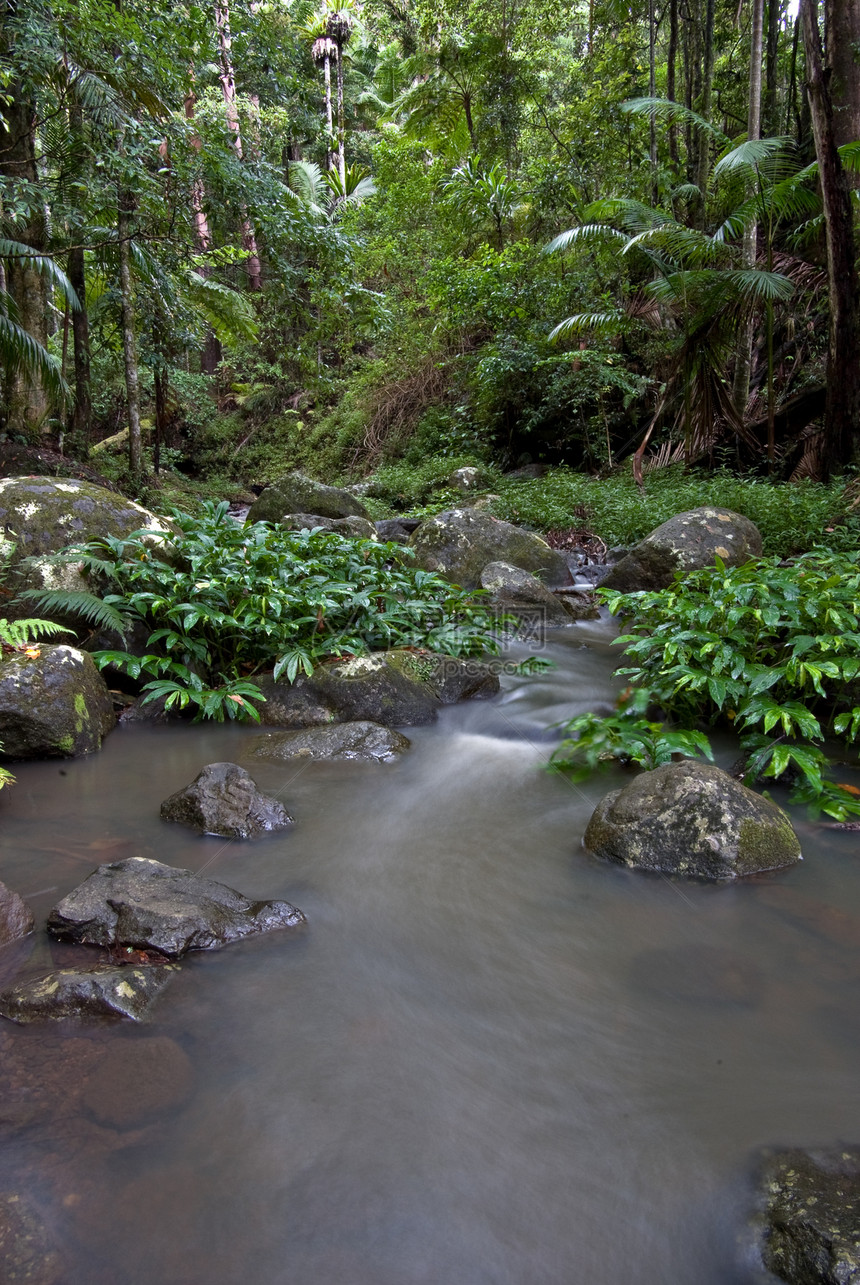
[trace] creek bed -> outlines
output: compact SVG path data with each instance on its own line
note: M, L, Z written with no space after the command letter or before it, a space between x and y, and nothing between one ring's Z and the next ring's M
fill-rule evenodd
M16 765L17 785L0 796L0 878L29 898L39 919L98 863L140 854L205 873L258 898L286 898L307 913L309 928L189 957L144 1027L0 1028L0 1193L18 1193L42 1220L61 1257L58 1285L569 1285L731 1285L749 1280L738 1251L752 1154L763 1145L822 1145L860 1140L860 867L856 837L796 822L806 858L798 867L731 887L683 883L603 866L582 853L581 838L593 805L622 773L576 785L540 770L553 746L548 724L613 699L611 625L595 621L556 635L547 652L558 666L548 674L506 679L500 699L445 709L435 727L408 729L413 751L394 765L275 764L244 758L257 729L204 726L118 729L92 759ZM297 821L293 830L250 844L203 838L158 819L159 804L212 760L242 761L266 792L279 794ZM0 954L2 979L81 957L39 933ZM175 1048L192 1085L147 1105L153 1050ZM81 1090L118 1049L128 1054L108 1111Z

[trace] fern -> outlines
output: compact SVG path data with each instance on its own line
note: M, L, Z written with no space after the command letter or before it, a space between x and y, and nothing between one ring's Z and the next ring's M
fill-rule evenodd
M86 591L46 590L27 590L20 596L35 602L39 609L45 612L60 612L79 617L87 623L97 628L114 630L124 637L130 624L130 614L116 607L113 603Z
M3 645L17 649L23 649L40 636L52 637L62 633L71 633L68 629L52 621L35 618L22 619L10 622L7 618L0 618L0 641Z

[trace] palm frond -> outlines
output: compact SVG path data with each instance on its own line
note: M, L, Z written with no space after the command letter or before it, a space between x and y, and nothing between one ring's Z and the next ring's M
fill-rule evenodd
M614 335L620 333L626 326L629 320L627 314L619 309L610 312L573 315L565 319L553 328L548 337L551 342L564 335L572 337L586 333L601 335Z
M36 271L41 275L46 277L75 311L80 311L80 302L72 285L65 273L49 255L38 254L27 244L5 238L0 238L0 258L13 259Z
M762 303L783 301L789 299L794 294L795 288L791 281L780 273L751 269L738 269L725 273L726 282L737 294L739 299L752 303Z
M758 139L749 139L735 146L721 156L716 163L713 170L714 178L739 171L755 171L766 162L780 155L786 156L792 145L791 139L783 137L769 137Z
M60 362L43 347L21 326L8 315L8 311L0 310L0 362L8 374L22 373L39 383L55 402L64 402L70 397L70 390L62 375Z
M621 104L621 110L632 115L644 115L665 120L672 124L681 124L688 125L725 145L729 142L728 138L707 120L682 104L670 100L653 97L642 97L628 100Z
M77 617L96 628L112 630L124 636L130 624L130 617L96 595L85 591L63 591L26 590L20 595L21 599L33 601L42 612L59 612L72 617Z
M315 162L302 160L290 162L288 172L289 186L301 203L314 213L322 215L324 212L327 184L320 168Z
M627 239L625 234L605 224L598 224L590 223L568 230L560 234L544 247L542 253L546 255L557 253L563 253L577 243L614 242L626 243Z
M184 278L186 294L202 315L211 329L222 342L229 343L241 339L255 340L258 333L257 319L252 302L239 292L223 283L189 269Z

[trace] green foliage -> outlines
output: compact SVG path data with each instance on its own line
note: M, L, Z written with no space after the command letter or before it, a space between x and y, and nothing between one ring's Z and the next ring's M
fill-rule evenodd
M151 628L145 656L113 650L93 653L100 665L117 665L134 678L147 676L146 699L166 697L168 706L196 706L199 718L259 718L253 701L262 697L252 675L270 667L290 681L329 657L401 646L425 648L453 655L473 655L494 647L491 617L476 595L463 592L436 575L404 564L399 546L346 538L323 531L294 533L262 522L241 527L228 516L226 503L205 506L202 515L172 514L180 535L159 550L146 532L92 542L71 554L111 583L104 603Z
M713 755L707 737L698 730L668 729L665 723L642 716L642 702L636 698L622 705L614 715L602 716L590 712L579 716L563 725L567 736L553 753L550 763L552 770L563 772L575 781L582 781L595 770L614 762L625 764L633 763L646 770L665 765L677 756L693 758L703 756L713 760Z
M6 618L0 618L0 651L5 654L20 652L38 654L34 645L40 637L54 637L71 631L51 621L38 618L30 618L11 621ZM0 767L0 789L15 782L15 776L5 768Z
M840 821L860 813L860 805L851 792L824 777L828 762L821 745L827 737L841 739L845 750L860 730L860 629L860 555L817 549L787 564L774 558L728 570L718 558L716 567L678 576L674 585L664 590L625 595L606 590L602 595L611 612L632 618L632 627L617 640L628 663L618 670L634 688L633 710L656 706L693 736L699 723L711 726L721 718L735 726L748 757L747 780L759 777L798 782L793 797ZM581 751L567 754L570 761L591 761L610 753L640 760L634 748L643 732L653 732L655 725L626 720L622 714L602 733L598 724L581 726L587 738Z

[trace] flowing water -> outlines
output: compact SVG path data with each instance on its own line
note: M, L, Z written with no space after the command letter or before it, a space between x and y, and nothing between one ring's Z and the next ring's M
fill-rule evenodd
M621 774L577 786L541 770L553 746L548 724L613 699L608 624L570 628L548 647L557 667L546 675L507 679L501 698L446 709L434 727L410 730L412 752L393 765L271 764L247 758L254 729L193 726L121 729L89 760L22 764L0 803L0 878L27 896L39 917L101 861L141 854L206 873L256 897L284 897L304 909L310 924L299 935L275 934L188 959L144 1026L45 1030L4 1025L0 1035L0 1192L18 1194L42 1220L60 1253L60 1285L643 1285L731 1285L749 1280L737 1246L755 1151L765 1145L823 1145L860 1139L860 931L860 863L855 836L798 824L806 860L794 869L731 887L683 883L604 866L582 852L582 833L596 800ZM159 803L212 760L243 761L265 791L280 794L297 820L292 831L250 844L201 837L158 820ZM37 935L0 955L3 978L65 962L76 952ZM108 1111L88 1088L105 1068L116 1067Z

